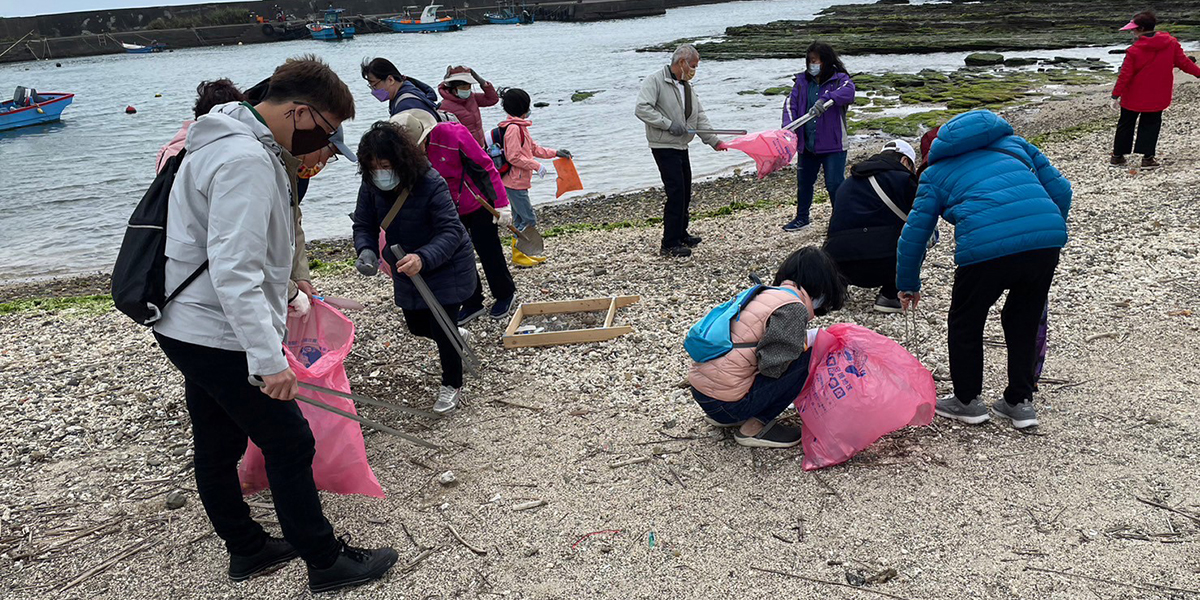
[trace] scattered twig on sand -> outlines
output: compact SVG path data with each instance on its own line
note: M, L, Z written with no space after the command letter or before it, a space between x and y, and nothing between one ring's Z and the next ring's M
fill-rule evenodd
M829 495L833 495L839 500L843 499L839 492L823 479L820 474L814 472L814 479L823 487L827 490Z
M765 568L750 566L751 570L762 572L775 574L811 582L853 589L899 600L910 600L904 597L864 587L856 586L845 583L813 578L793 573Z
M609 467L614 469L635 464L648 462L651 458L650 456L643 456L609 463Z
M622 530L601 530L599 531L595 531L584 534L571 545L572 550L576 549L578 545L588 538L592 536L606 534L618 534L622 532Z
M33 548L26 552L14 555L10 557L13 561L22 560L42 555L57 550L82 538L87 537L98 532L105 533L110 533L101 531L119 523L124 520L124 516L118 517L87 528L79 532L67 539L43 548Z
M1086 575L1030 566L1026 566L1025 570L1059 575L1077 578L1124 587L1146 591L1157 592L1167 591L1179 593L1191 594L1200 596L1200 590L1194 590L1167 586L1156 584L1144 584L1123 582Z
M446 526L455 539L469 550L478 555L482 556L487 554L487 551L474 546L465 540L456 529L453 525L447 524Z
M1071 388L1080 386L1091 382L1093 380L1089 379L1078 382L1065 382L1054 389L1055 392Z
M1200 524L1200 516L1179 510L1151 500L1135 496L1136 500L1144 504L1174 513L1187 518L1199 524Z
M542 506L543 506L547 503L543 500L533 500L514 505L511 510L517 511L521 511L528 510Z
M215 530L210 528L207 532L200 535L188 541L185 545L191 545L196 543L214 534Z
M1117 331L1112 331L1096 334L1091 335L1085 338L1085 343L1089 343L1096 340L1106 338L1110 338L1117 337L1121 333Z
M535 406L501 398L493 398L492 401L515 407L522 408L537 412L543 411L542 407Z
M431 555L433 554L433 550L427 549L422 552L412 561L398 570L402 573L407 573L412 571Z
M97 575L110 568L117 563L152 547L158 543L158 537L147 540L139 540L130 545L115 555L81 574L70 581L60 588L62 590L67 590Z

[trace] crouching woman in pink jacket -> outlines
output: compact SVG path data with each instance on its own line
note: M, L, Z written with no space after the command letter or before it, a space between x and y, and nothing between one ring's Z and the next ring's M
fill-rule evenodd
M730 352L709 361L692 364L689 374L692 395L706 415L705 420L716 427L737 427L734 437L738 444L749 447L780 448L792 447L802 442L799 428L780 423L776 419L799 395L807 379L811 354L807 335L809 322L817 316L842 307L846 296L846 287L832 258L819 248L810 246L797 251L787 258L776 273L773 288L765 288L741 309L739 318L731 322L730 331L734 347Z
M407 109L390 118L417 147L424 150L431 165L447 183L461 222L467 230L484 271L494 302L489 310L484 308L482 281L476 276L475 291L463 304L457 316L458 325L463 326L481 316L486 310L492 319L502 320L508 317L517 304L515 283L507 265L496 227L512 226L513 217L504 185L491 157L474 140L469 130L461 124L448 122L438 123L427 111ZM495 216L485 205L495 209Z

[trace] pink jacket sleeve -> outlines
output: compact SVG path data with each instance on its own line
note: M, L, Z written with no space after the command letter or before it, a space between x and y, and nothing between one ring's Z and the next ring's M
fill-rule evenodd
M513 167L533 172L537 171L543 166L533 158L539 148L529 137L527 133L523 135L521 126L511 125L505 128L504 150L506 159ZM528 142L528 146L522 144L523 138Z
M499 102L499 96L493 85L489 82L481 83L482 93L474 94L478 106L483 107L493 106Z

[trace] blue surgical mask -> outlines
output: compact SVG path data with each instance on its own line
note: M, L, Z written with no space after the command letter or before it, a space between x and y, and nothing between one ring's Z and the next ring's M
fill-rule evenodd
M808 67L807 71L811 76L816 77L820 74L822 67L821 63L811 63Z
M399 178L391 169L382 169L371 171L371 178L374 186L383 191L389 191L395 189L399 183Z
M458 89L453 93L461 99L469 99L471 96L471 91L468 89Z

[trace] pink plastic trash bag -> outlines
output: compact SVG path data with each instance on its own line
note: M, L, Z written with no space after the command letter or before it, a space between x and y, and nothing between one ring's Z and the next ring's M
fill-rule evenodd
M936 399L936 389L931 373L912 355L895 341L858 325L838 324L818 333L812 352L809 377L795 404L803 422L803 470L812 470L842 463L886 434L908 426L923 426L932 423Z
M762 179L770 173L791 163L797 153L798 141L796 134L787 130L772 130L739 137L724 143L729 147L744 152L756 162L758 180Z
M343 363L354 342L354 324L341 313L322 301L314 299L308 317L289 316L285 352L288 363L300 381L350 394L350 387ZM367 461L363 436L358 423L344 417L298 402L298 406L308 422L315 440L315 455L312 466L314 479L318 489L341 494L360 494L382 498L384 493ZM262 452L253 442L249 442L239 470L243 493L250 495L269 487ZM301 395L357 415L354 404L350 400L301 388Z

